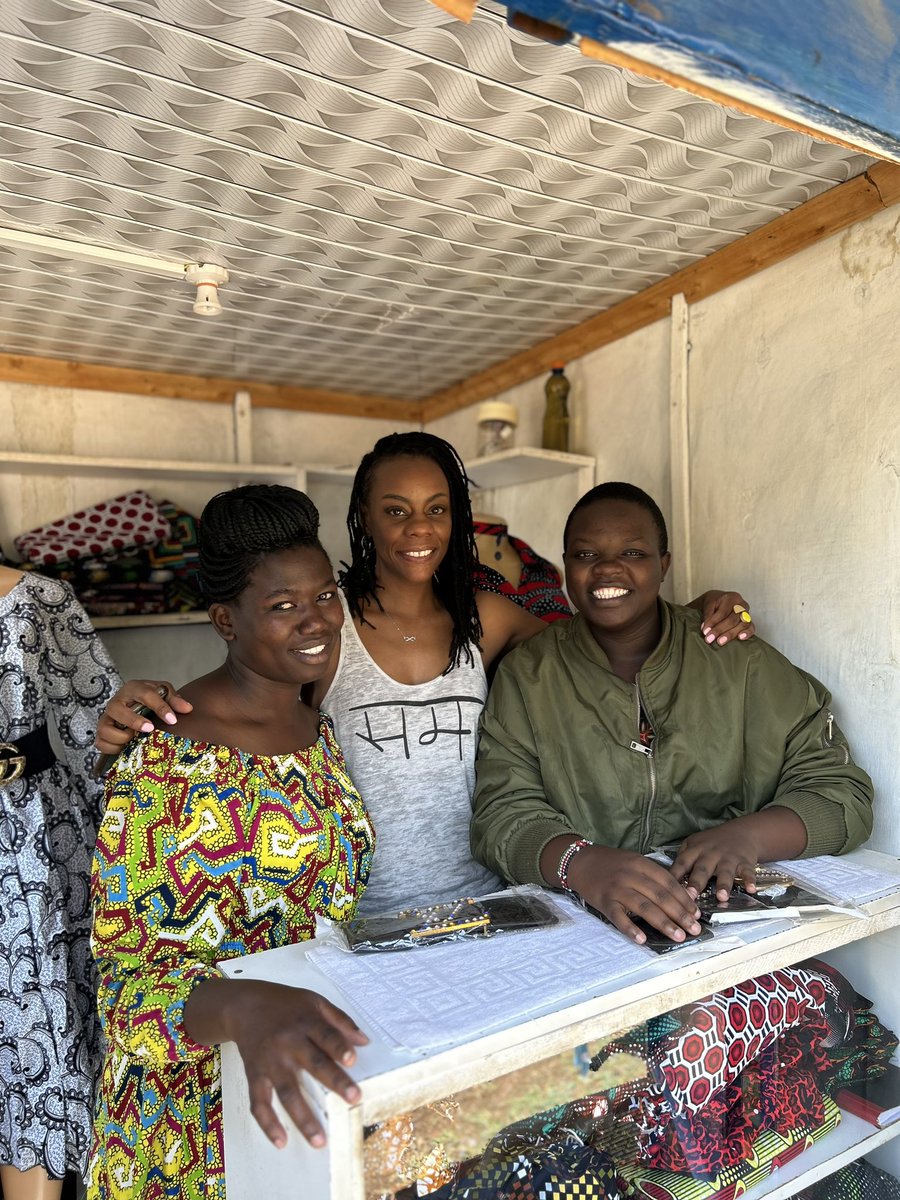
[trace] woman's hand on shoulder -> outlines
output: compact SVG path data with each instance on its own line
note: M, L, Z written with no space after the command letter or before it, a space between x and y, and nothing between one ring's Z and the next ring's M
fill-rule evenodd
M150 733L154 726L147 716L137 710L136 706L143 706L150 710L166 724L173 725L177 722L176 713L190 713L193 706L179 694L170 683L164 681L128 680L116 693L107 704L98 724L95 743L100 751L107 754L116 754L138 733Z
M547 628L546 624L522 607L506 597L491 593L479 591L475 594L483 632L482 651L485 667L489 667L496 659L526 640Z
M756 629L749 612L747 603L740 594L734 591L709 590L691 602L690 606L702 613L701 631L706 643L722 646L733 640L748 640L755 635Z
M266 1135L277 1148L284 1148L288 1136L272 1104L276 1094L295 1125L311 1145L318 1147L325 1145L325 1132L300 1091L298 1073L301 1068L351 1104L362 1097L358 1086L343 1068L356 1062L356 1048L369 1042L366 1035L346 1013L315 992L266 982L248 981L228 981L214 985L223 997L224 1040L234 1041L241 1055L248 1082L251 1113Z

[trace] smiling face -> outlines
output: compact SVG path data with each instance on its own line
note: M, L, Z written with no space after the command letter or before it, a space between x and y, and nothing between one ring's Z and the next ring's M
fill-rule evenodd
M669 566L670 555L660 553L660 534L652 516L642 505L627 501L604 499L577 511L571 519L565 557L566 584L571 601L584 616L598 641L609 635L631 634L657 618L657 595Z
M362 514L363 524L375 547L377 576L384 583L392 576L411 582L428 582L446 555L452 528L449 490L445 475L438 465L428 458L404 456L381 461L373 470Z
M252 571L248 584L234 602L214 604L209 612L217 631L229 644L229 660L234 667L270 681L298 686L316 680L324 674L339 643L343 614L331 565L323 551L315 546L302 546L265 555Z

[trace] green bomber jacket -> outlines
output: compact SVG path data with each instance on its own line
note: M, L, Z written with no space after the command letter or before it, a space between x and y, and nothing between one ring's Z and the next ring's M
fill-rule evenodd
M772 804L790 808L803 820L809 836L805 856L845 852L863 843L871 831L873 792L870 777L852 761L847 743L831 716L829 691L759 638L718 649L704 643L698 612L661 601L662 636L632 685L615 675L582 616L556 623L509 654L499 666L482 719L471 840L474 857L509 881L543 883L538 864L544 845L560 834L582 836L603 845L644 852ZM640 705L652 726L654 737L650 753L639 738Z

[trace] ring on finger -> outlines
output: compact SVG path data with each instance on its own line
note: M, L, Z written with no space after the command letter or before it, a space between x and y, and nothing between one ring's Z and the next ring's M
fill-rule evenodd
M734 614L738 615L741 621L748 624L752 622L751 614L742 605L734 605L733 610Z

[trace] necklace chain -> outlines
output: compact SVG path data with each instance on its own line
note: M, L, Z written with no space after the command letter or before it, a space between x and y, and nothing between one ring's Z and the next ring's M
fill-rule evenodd
M394 625L405 644L416 643L416 636L404 634L397 621L389 614L385 613Z

